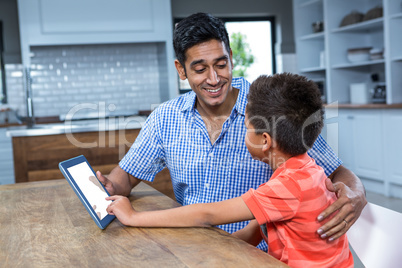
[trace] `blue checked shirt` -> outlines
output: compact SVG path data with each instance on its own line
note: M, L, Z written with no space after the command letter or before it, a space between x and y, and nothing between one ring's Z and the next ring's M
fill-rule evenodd
M251 188L256 188L267 181L273 173L269 165L253 159L246 148L245 141L246 128L244 123L248 92L250 84L243 78L233 78L232 86L239 89L239 94L235 105L229 117L224 123L220 135L212 145L206 126L195 106L196 100L196 94L192 91L161 105L150 115L135 142L119 164L122 169L135 177L143 180L152 181L157 173L166 167L169 169L176 199L181 205L216 202L240 196ZM320 135L309 154L325 171L328 176L342 163ZM218 226L227 232L232 233L244 227L248 222L242 222Z

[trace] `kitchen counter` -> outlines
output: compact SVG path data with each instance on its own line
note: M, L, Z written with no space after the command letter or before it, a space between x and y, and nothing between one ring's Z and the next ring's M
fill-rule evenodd
M141 129L146 119L146 116L132 116L128 117L109 118L103 119L80 120L72 121L66 121L62 123L38 124L31 126L23 125L25 126L14 126L8 128L7 135L12 137L31 136L56 135L59 134L67 134L83 132L104 131L113 131L123 129Z
M326 103L325 108L336 109L402 109L402 103L392 104L373 104L375 103L367 104L354 104L342 103L338 103L336 104L327 104Z
M116 218L105 230L99 229L85 209L65 179L42 182L34 182L0 186L0 212L2 216L0 220L0 263L5 267L192 267L289 267L268 254L242 241L215 227L207 228L135 228L123 226ZM176 202L145 184L141 182L131 193L129 199L138 211L145 210L166 209L179 206Z

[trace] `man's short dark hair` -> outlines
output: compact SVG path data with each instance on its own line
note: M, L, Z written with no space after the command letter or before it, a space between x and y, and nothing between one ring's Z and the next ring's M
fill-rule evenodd
M312 81L303 76L289 73L283 73L270 76L260 76L251 84L248 96L247 114L250 122L259 134L266 132L276 141L277 145L282 152L295 156L304 153L311 148L322 129L324 112L320 92L315 82Z
M186 54L185 54L187 50L195 45L215 39L219 41L223 41L226 49L229 54L230 50L230 46L228 34L224 24L221 20L209 14L205 13L196 13L180 21L176 26L174 30L173 39L173 44L177 60L179 61L181 65L185 68Z

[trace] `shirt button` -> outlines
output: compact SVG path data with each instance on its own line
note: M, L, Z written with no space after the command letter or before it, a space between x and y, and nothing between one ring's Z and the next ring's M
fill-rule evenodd
M209 188L209 183L205 183L205 188Z

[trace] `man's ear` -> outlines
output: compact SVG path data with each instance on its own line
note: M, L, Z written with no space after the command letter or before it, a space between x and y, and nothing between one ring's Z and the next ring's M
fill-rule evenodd
M186 80L187 78L184 66L182 66L182 65L176 58L175 62L175 66L177 70L179 76L181 80Z
M264 153L269 151L269 150L272 146L273 145L273 141L270 135L266 132L265 131L262 135L262 140L263 138L262 143L263 143L262 150Z

